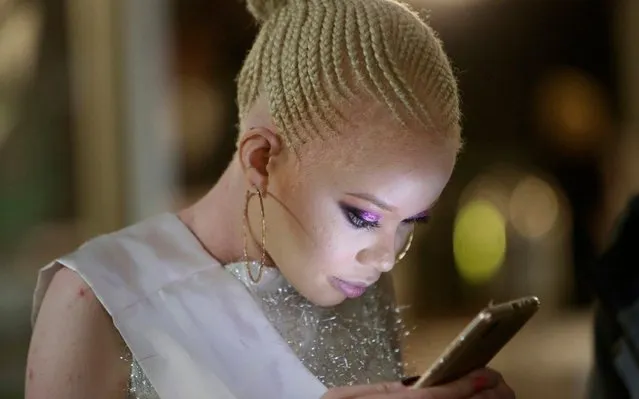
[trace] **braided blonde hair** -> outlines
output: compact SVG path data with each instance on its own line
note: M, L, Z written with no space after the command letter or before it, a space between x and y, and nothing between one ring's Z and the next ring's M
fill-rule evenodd
M249 10L260 24L261 28L240 72L238 82L238 102L241 120L259 97L264 96L268 103L273 122L288 145L294 149L315 137L325 138L325 133L336 134L339 123L348 123L347 107L366 97L382 104L402 126L417 123L428 131L438 141L460 146L460 114L457 84L449 61L434 31L414 12L396 0L247 0Z

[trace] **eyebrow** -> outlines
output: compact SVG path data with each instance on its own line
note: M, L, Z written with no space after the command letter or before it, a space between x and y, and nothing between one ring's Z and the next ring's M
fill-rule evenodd
M347 195L355 197L360 199L365 200L373 204L379 208L389 212L395 211L395 208L376 197L370 194L364 193L347 193Z

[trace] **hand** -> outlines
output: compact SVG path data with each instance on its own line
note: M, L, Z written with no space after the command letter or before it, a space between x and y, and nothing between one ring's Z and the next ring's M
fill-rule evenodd
M353 386L330 389L321 399L514 399L515 395L513 391L504 381L500 374L490 369L482 369L473 372L468 375L448 384L434 387L412 390L400 382Z

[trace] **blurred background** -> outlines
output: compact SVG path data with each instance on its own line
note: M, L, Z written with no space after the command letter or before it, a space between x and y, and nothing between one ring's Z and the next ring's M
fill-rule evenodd
M639 189L639 45L639 3L635 0L414 0L410 3L424 12L440 35L457 71L463 96L465 148L453 178L439 204L431 225L417 233L412 252L394 272L399 296L413 330L408 339L408 365L417 373L435 357L474 313L487 303L535 293L543 300L543 310L494 361L521 398L583 398L591 362L591 298L582 270L605 247L612 225L629 195ZM213 185L231 158L236 133L235 76L257 30L241 1L199 0L0 0L0 398L22 398L26 354L31 330L29 315L37 269L91 237L191 202Z

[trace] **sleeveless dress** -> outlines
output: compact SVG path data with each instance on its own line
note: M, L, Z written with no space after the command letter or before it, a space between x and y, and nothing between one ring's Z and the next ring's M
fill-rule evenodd
M275 268L267 268L257 285L248 278L247 267L258 268L256 263L236 263L223 266L205 251L197 239L175 214L166 213L116 232L98 237L86 243L74 252L56 260L41 270L35 290L32 323L36 318L44 295L56 271L63 267L73 270L84 279L113 320L129 351L123 360L132 363L129 388L122 398L149 399L195 398L232 399L270 398L319 399L330 387L393 380L403 378L399 339L403 326L394 303L390 281L381 281L359 298L332 308L317 307L298 294Z

